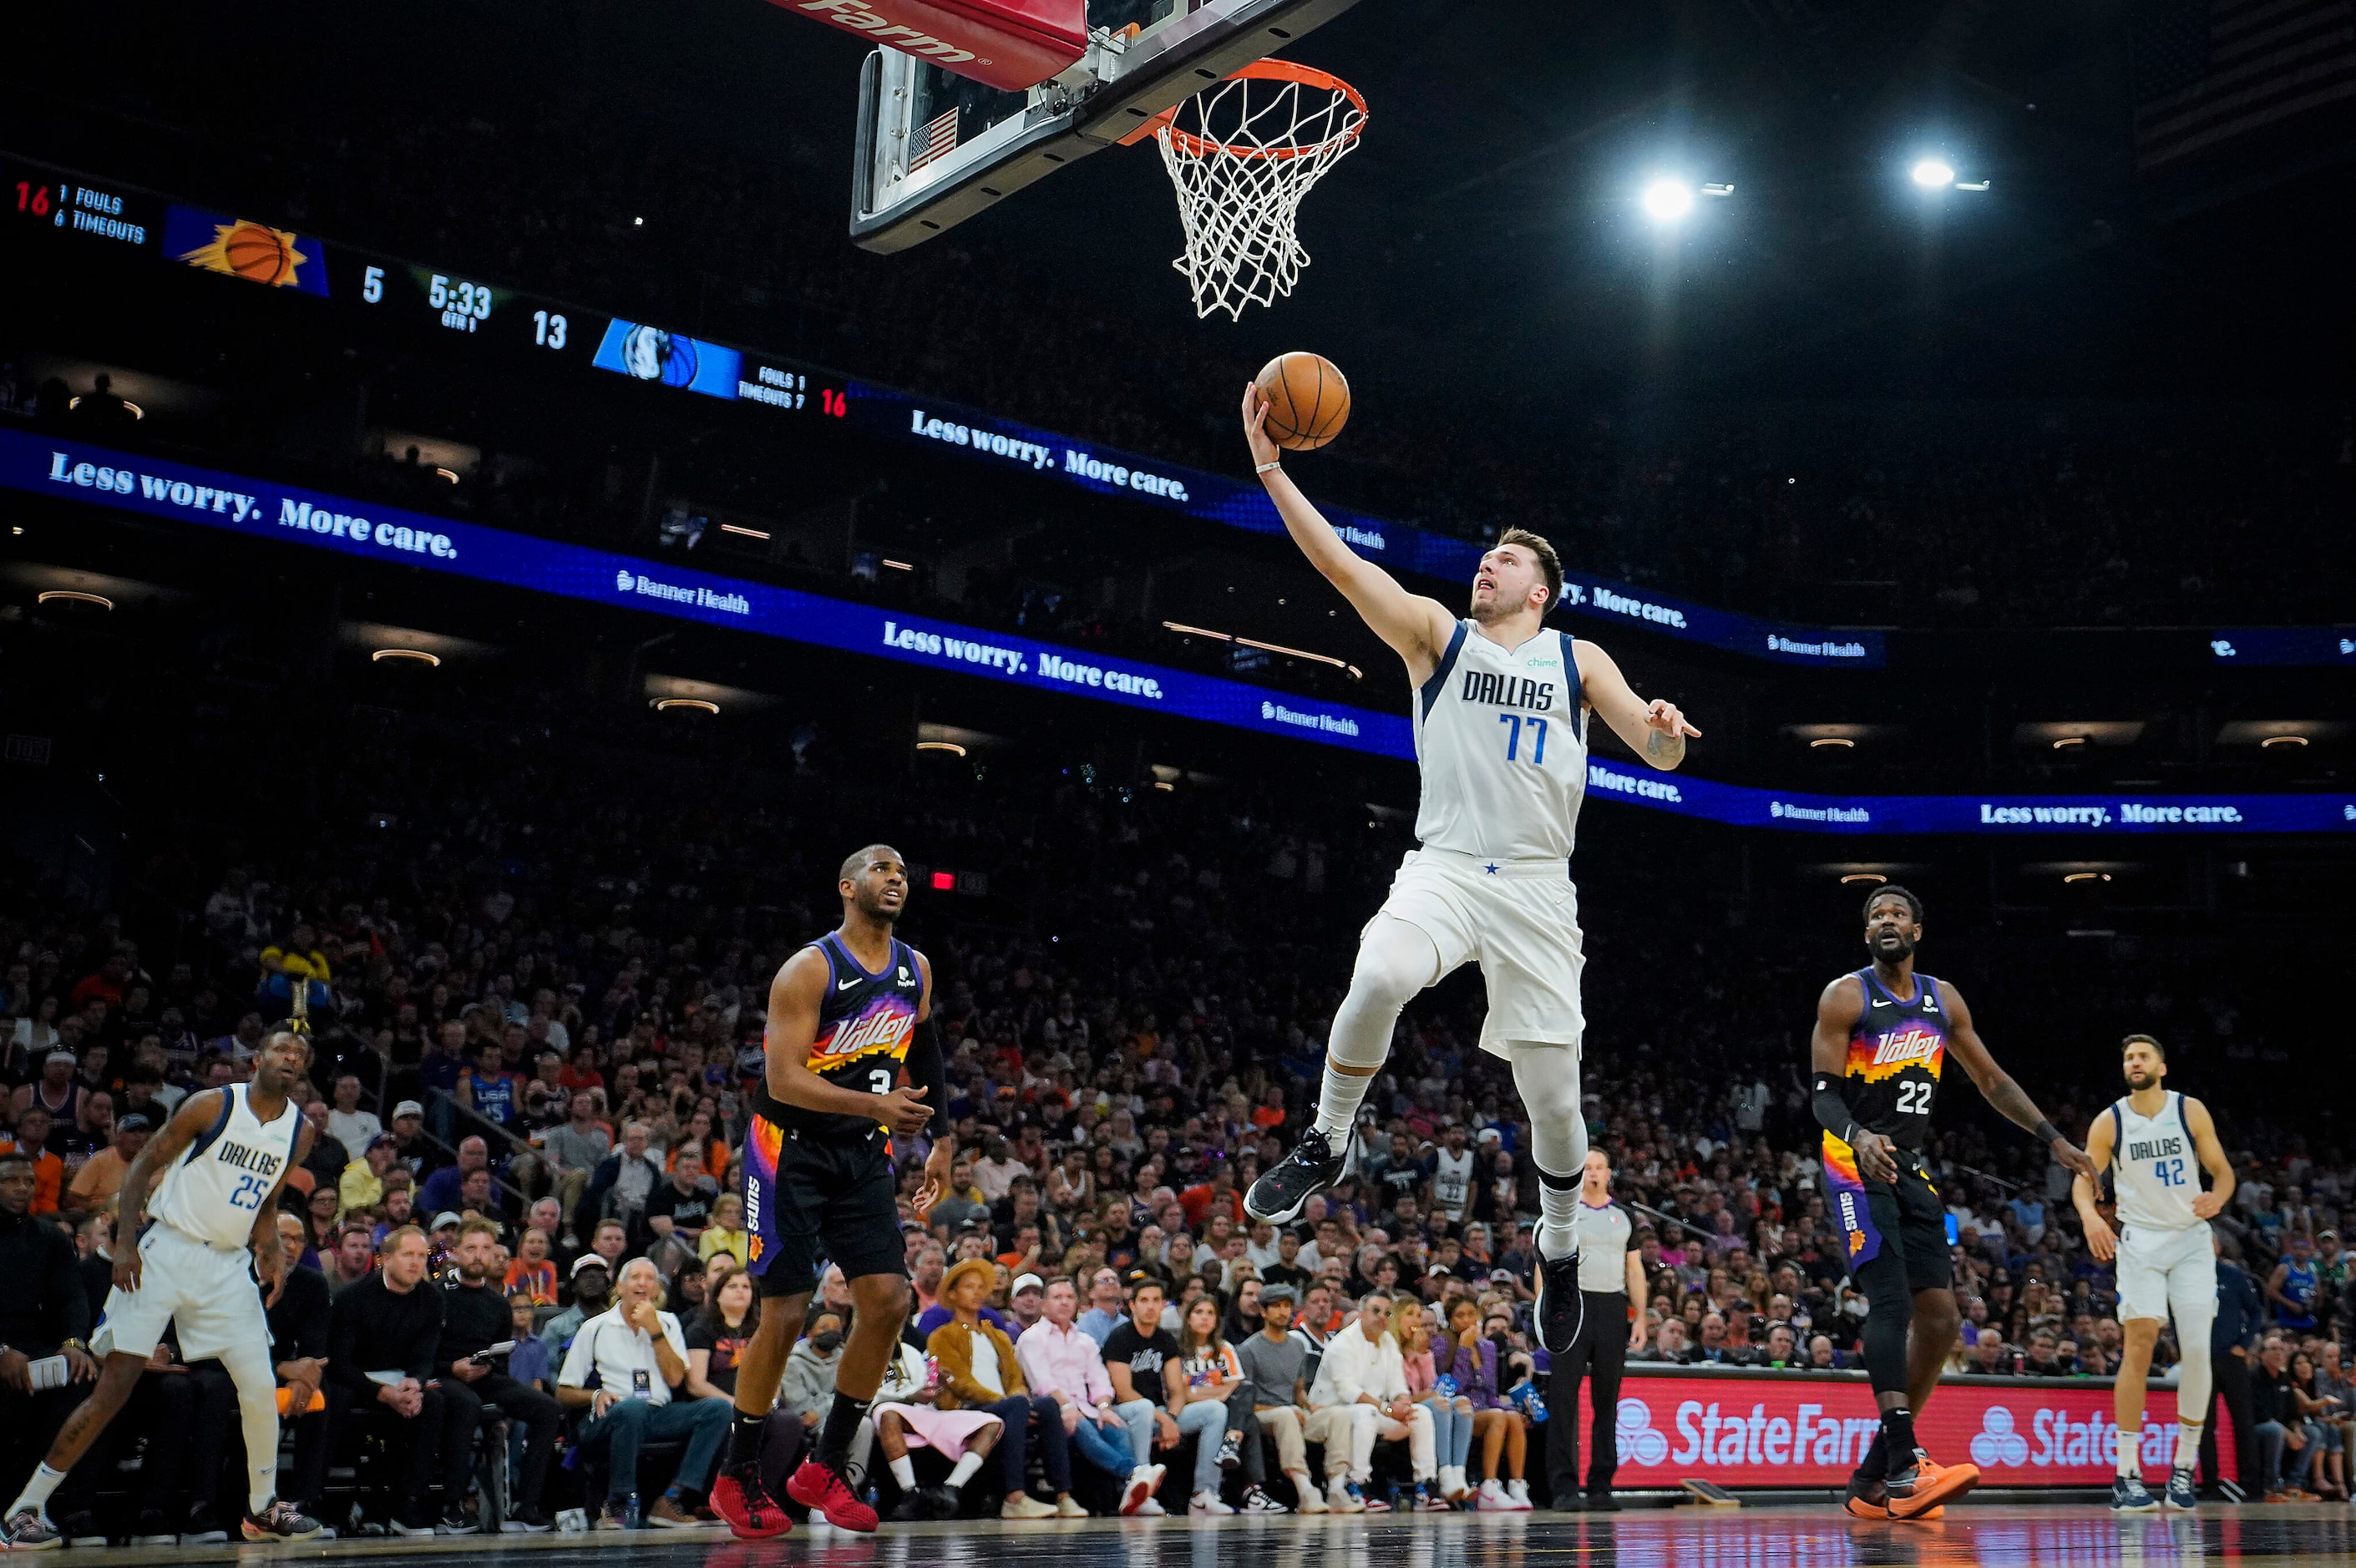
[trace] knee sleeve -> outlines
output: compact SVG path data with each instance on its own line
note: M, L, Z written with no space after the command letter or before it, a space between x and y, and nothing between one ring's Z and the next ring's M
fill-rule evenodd
M274 1495L279 1456L280 1425L276 1404L275 1379L266 1346L240 1342L219 1358L235 1387L245 1447L251 1502L265 1502Z
M2179 1422L2189 1417L2191 1424L2200 1424L2204 1421L2214 1384L2210 1339L2211 1322L2204 1320L2178 1324L2183 1342L2183 1353L2179 1366L2177 1402Z
M1514 1078L1530 1123L1533 1158L1542 1173L1575 1180L1581 1177L1589 1142L1580 1103L1580 1059L1576 1049L1554 1043L1515 1040L1508 1045Z
M1335 1016L1327 1044L1331 1061L1350 1067L1374 1070L1387 1061L1397 1019L1408 1001L1438 978L1439 952L1424 931L1396 917L1377 916L1368 928L1359 948L1349 990Z

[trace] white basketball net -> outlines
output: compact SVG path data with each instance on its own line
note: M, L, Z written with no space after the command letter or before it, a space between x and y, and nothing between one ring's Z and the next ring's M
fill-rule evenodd
M1297 238L1296 219L1302 200L1320 177L1355 144L1367 116L1364 99L1338 79L1283 61L1263 59L1180 104L1155 133L1178 198L1185 251L1173 264L1188 278L1199 318L1223 309L1237 321L1247 302L1269 305L1290 292L1311 258Z

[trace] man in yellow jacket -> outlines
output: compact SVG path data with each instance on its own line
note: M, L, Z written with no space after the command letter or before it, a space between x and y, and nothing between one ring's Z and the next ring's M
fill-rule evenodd
M1008 1520L1087 1517L1087 1510L1071 1497L1069 1449L1061 1405L1052 1397L1029 1393L1012 1342L999 1328L980 1317L980 1309L996 1281L996 1265L985 1258L964 1259L945 1274L937 1296L952 1311L952 1318L931 1333L926 1347L939 1368L939 1409L980 1411L1001 1418L1003 1435L995 1450L1003 1468L1005 1493L1000 1517ZM1024 1488L1026 1451L1031 1441L1038 1443L1047 1482L1057 1497L1053 1507L1031 1496Z

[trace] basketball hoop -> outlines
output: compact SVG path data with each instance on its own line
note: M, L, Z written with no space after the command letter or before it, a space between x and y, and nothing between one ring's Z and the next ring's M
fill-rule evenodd
M1357 91L1328 73L1280 59L1263 59L1179 104L1141 129L1155 135L1177 195L1185 248L1173 266L1187 275L1199 318L1222 309L1239 321L1244 303L1269 304L1289 293L1311 258L1297 239L1296 219L1302 199L1325 171L1355 146L1367 118L1366 101Z

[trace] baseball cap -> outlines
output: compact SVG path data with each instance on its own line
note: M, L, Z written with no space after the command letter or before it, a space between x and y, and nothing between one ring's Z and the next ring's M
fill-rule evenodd
M1026 1289L1039 1290L1044 1288L1044 1283L1037 1275L1030 1273L1026 1273L1013 1279L1010 1291L1010 1296L1018 1295Z
M444 1211L436 1216L429 1229L436 1231L446 1226L455 1226L462 1223L462 1216L457 1213L450 1211Z
M422 1118L423 1115L423 1108L419 1102L412 1100L405 1100L397 1104L392 1114L392 1119L396 1121L405 1116L414 1116Z
M1480 1143L1502 1143L1502 1135L1495 1126L1483 1126L1475 1133L1474 1141Z
M387 1132L380 1132L369 1141L366 1148L372 1149L379 1147L397 1147L399 1140L396 1136Z
M116 1131L145 1131L151 1129L153 1124L146 1115L137 1113L131 1113L117 1119L114 1125Z
M1511 1270L1500 1267L1492 1270L1488 1279L1493 1283L1512 1284L1517 1278Z
M594 1267L611 1273L611 1266L602 1255L589 1252L574 1261L571 1268L569 1277L577 1277L584 1269Z

